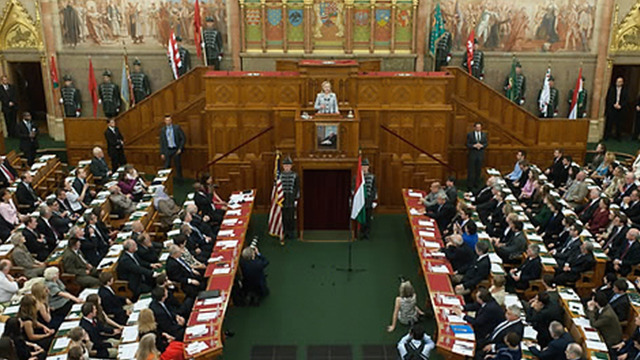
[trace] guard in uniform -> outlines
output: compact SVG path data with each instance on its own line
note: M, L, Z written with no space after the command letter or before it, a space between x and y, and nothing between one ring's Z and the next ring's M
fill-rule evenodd
M585 118L587 114L587 103L588 95L587 91L584 87L585 79L586 78L582 77L583 89L579 91L577 98L577 118ZM570 89L568 98L569 108L569 113L567 117L570 115L574 89Z
M515 78L515 83L512 85L510 83L511 77L512 76L508 75L504 83L504 88L505 96L509 97L508 94L511 89L511 86L515 87L515 95L511 100L517 104L522 106L525 102L526 80L525 76L522 72L522 66L518 61L515 66L516 77Z
M292 161L290 157L286 157L283 162L283 170L280 176L284 194L283 215L283 223L284 237L287 239L295 239L296 237L295 217L297 202L300 196L299 176L292 170Z
M80 117L81 113L81 102L80 91L73 86L72 78L68 75L64 75L63 79L64 81L64 85L61 89L61 95L60 104L62 104L64 109L65 117L71 118Z
M99 97L99 101L103 106L103 111L106 117L109 118L116 117L119 113L121 105L121 99L120 88L116 84L112 83L111 79L112 75L109 70L105 70L103 74L103 83L99 85L98 90Z
M214 23L214 17L206 17L206 26L203 30L204 49L208 67L209 66L213 66L215 70L220 70L220 62L222 58L223 52L223 45L221 33L215 28Z
M549 102L546 111L543 111L541 106L540 111L539 118L552 118L557 117L558 113L557 107L558 107L559 94L557 89L554 86L554 79L551 75L549 79L550 93ZM542 94L542 88L537 96L540 103L540 98Z
M370 165L369 160L366 158L362 160L362 169L364 176L364 182L366 194L365 195L365 200L366 222L362 224L360 237L365 240L368 240L371 226L374 204L377 200L377 189L375 176L369 172ZM352 196L355 191L355 177L352 183Z
M188 72L191 68L190 54L188 50L184 47L182 45L182 39L180 36L176 36L176 40L181 61L181 66L178 67L178 77L180 77Z
M473 56L471 67L471 75L480 80L484 80L484 53L478 49L478 43L476 38L473 45L474 49ZM467 63L468 59L466 51L463 55L463 60L462 67L468 71L468 67Z
M440 71L441 67L448 65L451 58L452 38L451 33L446 30L437 41L436 46L435 60L436 62L435 71Z
M135 59L133 65L134 63L134 70L131 74L131 79L135 101L136 104L140 102L150 95L151 93L150 85L148 76L142 72L141 67L141 63L139 59Z

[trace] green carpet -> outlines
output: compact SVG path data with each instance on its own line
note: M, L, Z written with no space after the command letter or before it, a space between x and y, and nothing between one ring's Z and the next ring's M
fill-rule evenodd
M616 141L618 140L608 140L604 142L608 150L616 152L629 154L635 156L637 152L640 147L640 142L632 140ZM587 150L595 150L598 143L587 143Z
M290 242L282 248L276 240L265 235L267 215L254 215L252 219L249 236L258 235L260 239L259 249L271 261L268 270L268 283L271 293L259 307L232 307L227 312L225 328L236 333L234 337L226 339L223 355L225 359L250 359L251 348L256 345L294 345L298 347L296 359L306 359L306 348L310 345L351 345L355 360L362 357L362 345L394 345L409 329L399 324L393 333L387 333L386 328L390 323L395 297L398 293L399 275L403 275L412 281L417 292L420 306L423 310L426 297L426 288L424 278L418 276L418 258L411 246L411 235L407 226L405 215L379 215L375 218L371 234L372 240L353 243L353 268L365 268L364 272L348 274L335 269L347 265L348 243L326 243ZM433 335L435 323L432 318L424 321L428 334ZM430 359L443 359L436 354Z

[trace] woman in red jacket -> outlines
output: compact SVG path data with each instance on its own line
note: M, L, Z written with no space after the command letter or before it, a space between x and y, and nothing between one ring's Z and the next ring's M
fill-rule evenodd
M594 236L599 233L606 229L610 221L609 212L610 198L601 198L600 200L598 209L594 213L590 220L587 222L587 227L591 232Z

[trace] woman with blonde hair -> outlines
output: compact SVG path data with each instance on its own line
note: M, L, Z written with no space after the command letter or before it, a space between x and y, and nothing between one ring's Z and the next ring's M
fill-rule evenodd
M156 341L156 335L153 333L149 333L141 337L139 344L138 350L136 351L135 358L137 360L160 360L160 353L157 349L155 345Z
M37 318L41 323L46 325L52 329L57 329L60 323L52 323L52 318L49 303L49 290L47 286L42 282L36 282L31 288L31 292L36 300Z
M604 159L591 175L591 178L597 181L597 182L601 182L609 173L611 165L615 163L616 157L613 152L606 152Z
M324 81L321 86L323 90L319 93L317 95L314 107L317 112L321 114L335 114L339 113L337 99L336 94L331 91L331 83L328 81Z
M404 325L411 325L417 322L420 315L424 315L423 311L417 306L417 296L413 287L410 281L405 281L403 280L400 285L399 290L399 296L395 298L395 303L391 325L387 327L387 332L393 332L398 321Z
M38 312L37 307L37 302L34 296L30 294L26 294L21 300L17 317L21 320L23 328L22 329L26 340L36 343L44 349L49 349L53 338L54 331L38 321L37 316Z
M43 276L46 264L35 259L25 245L26 241L24 235L20 232L15 232L10 236L9 241L14 247L11 253L11 258L15 266L21 266L24 270L24 274L27 278L31 279L31 278Z
M168 334L163 332L161 333L157 327L157 325L153 311L147 308L140 311L138 322L138 332L139 338L143 338L145 336L149 334L153 334L155 341L155 347L160 351L164 351L169 343L175 338Z

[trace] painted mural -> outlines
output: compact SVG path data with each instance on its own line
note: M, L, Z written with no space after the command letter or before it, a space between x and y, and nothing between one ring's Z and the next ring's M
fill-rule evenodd
M453 34L455 50L463 50L471 29L475 28L476 37L485 51L497 51L582 52L592 52L592 42L595 22L596 0L544 0L524 1L502 0L441 0L441 6L447 29Z
M122 46L123 42L128 45L137 46L166 46L172 30L187 44L194 44L194 0L58 0L63 45L68 47L111 46ZM203 26L205 17L210 16L214 17L216 25L226 43L227 25L227 20L225 0L200 0L201 15Z

